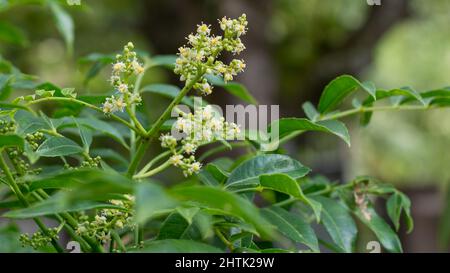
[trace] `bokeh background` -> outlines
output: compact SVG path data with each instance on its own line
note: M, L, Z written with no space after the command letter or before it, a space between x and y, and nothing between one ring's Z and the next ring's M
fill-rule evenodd
M179 46L185 43L185 37L201 21L215 25L217 19L225 16L234 17L246 12L250 23L248 35L244 39L247 49L242 57L248 62L246 72L238 78L262 104L279 104L282 116L304 116L300 106L307 100L317 103L324 86L339 74L351 74L362 80L371 80L380 88L413 87L420 92L450 85L450 0L381 0L381 6L369 6L366 0L163 0L81 0L81 5L69 5L61 0L61 6L74 20L75 38L71 54L58 30L51 12L44 0L0 0L0 56L11 61L24 72L64 87L76 87L78 93L101 93L109 91L108 83L109 69L102 69L97 77L86 83L85 78L92 64L82 59L90 53L110 54L120 50L125 43L132 40L137 48L150 54L174 54ZM362 174L374 176L383 181L395 184L409 195L412 201L412 210L416 228L410 235L400 232L405 252L449 251L450 219L450 110L439 109L424 113L376 113L370 127L360 128L356 119L346 120L352 134L352 148L335 138L318 134L304 135L287 145L284 149L315 171L336 180L345 181ZM145 82L170 82L178 84L176 77L166 70L154 70L145 77ZM236 102L222 92L215 92L210 99L216 104L228 104ZM165 104L153 97L149 104L150 112L159 113ZM1 24L9 24L9 32L2 31Z

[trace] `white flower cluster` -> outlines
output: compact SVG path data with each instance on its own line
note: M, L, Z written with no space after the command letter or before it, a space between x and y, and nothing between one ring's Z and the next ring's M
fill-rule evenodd
M174 72L179 75L181 81L189 81L199 75L208 74L221 75L226 82L233 80L233 77L244 70L246 65L242 60L235 59L228 65L217 59L222 51L227 51L237 55L246 49L240 38L247 30L247 24L246 15L244 14L237 19L229 19L225 17L219 21L221 29L225 32L223 36L217 36L211 35L211 30L209 25L204 24L198 25L196 34L190 34L187 39L188 45L179 48L178 58L177 58ZM209 95L212 91L212 87L203 76L193 87L204 95Z
M118 111L123 111L127 105L139 104L141 101L140 95L132 92L133 85L128 83L129 76L138 75L144 73L144 67L138 60L136 52L133 52L134 46L130 41L124 48L123 53L116 56L116 60L112 67L112 73L110 81L117 94L107 98L103 105L103 113L108 114Z
M239 126L234 123L225 121L225 119L221 116L217 118L212 106L208 105L197 110L193 113L182 113L174 125L177 131L183 134L183 139L178 142L174 136L167 134L163 134L160 138L162 147L170 149L173 155L170 159L171 164L182 169L185 176L189 176L200 171L201 167L201 163L197 162L194 155L195 152L200 145L212 142L218 140L233 140L238 138L241 133ZM180 149L176 150L179 143L181 143Z

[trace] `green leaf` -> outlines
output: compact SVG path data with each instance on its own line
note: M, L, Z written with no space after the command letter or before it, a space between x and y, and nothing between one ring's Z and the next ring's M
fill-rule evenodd
M18 126L17 133L22 136L25 136L26 134L33 133L39 130L40 129L51 129L47 124L45 120L41 117L37 117L35 116L31 113L26 111L17 111L13 119L17 122Z
M185 240L167 239L165 240L153 240L144 242L143 248L129 250L129 252L157 253L223 253L223 251L217 248L210 245L190 240Z
M320 115L320 114L315 107L311 102L305 102L302 106L303 109L307 117L312 121L316 121L316 120Z
M335 120L327 120L323 121L313 122L307 119L301 118L283 118L273 122L270 128L277 128L278 125L279 133L279 138L281 142L283 139L291 137L293 134L297 135L306 131L318 131L333 134L337 136L346 142L349 147L350 145L350 136L346 127L342 122Z
M249 201L237 195L218 188L203 186L191 186L189 187L181 187L172 189L171 192L176 198L183 200L188 200L193 202L197 202L208 207L222 211L228 214L242 219L255 227L262 237L271 237L272 231L268 226L267 222L259 213L257 208Z
M149 67L163 66L169 68L169 69L173 69L175 66L176 59L179 58L175 55L158 55L151 57Z
M61 90L61 94L65 97L74 98L76 98L77 95L75 91L75 88L64 88Z
M214 75L207 75L206 77L209 82L213 85L218 86L223 88L229 92L236 97L240 98L242 100L251 104L258 104L257 100L254 98L244 85L235 82L231 82L225 83L222 78L219 77Z
M376 90L376 97L369 96L363 103L364 106L368 107L372 106L375 101L378 101L383 99L395 97L400 97L399 102L403 102L403 103L411 101L418 101L424 105L426 104L425 100L422 98L421 94L410 88L398 88L400 89L384 90ZM370 122L373 112L367 111L362 114L361 120L361 124L365 126Z
M68 52L72 53L73 49L74 37L74 25L73 21L71 17L61 6L56 0L50 0L49 3L50 8L54 17L57 28L60 33L64 39Z
M184 238L191 224L182 216L178 213L171 213L166 219L163 223L158 234L157 239L157 240L172 239L179 239Z
M44 98L49 97L53 97L55 93L55 90L47 90L43 89L39 89L35 91L35 93L36 95Z
M200 208L196 207L177 207L176 210L190 225L192 222L192 220L197 213L199 212Z
M135 212L135 219L138 223L143 224L154 216L156 212L175 207L176 203L164 190L164 189L157 185L149 183L141 183L137 185L135 193L136 197Z
M164 97L173 99L174 98L179 94L180 90L177 86L166 84L151 84L144 87L139 91L142 92L147 92L164 96ZM190 107L194 107L194 102L188 97L184 97L181 102L186 105Z
M226 188L238 189L239 188L250 188L259 186L259 177L264 174L283 173L288 175L295 179L302 177L309 173L310 169L302 165L300 162L285 155L273 154L268 154L264 155L259 155L245 161L233 170L226 183Z
M306 197L303 193L298 183L288 175L284 174L271 174L267 175L260 175L260 183L262 187L284 193L292 196L298 199L306 204L311 207L316 217L317 222L321 221L320 220L321 212L321 204L313 200Z
M379 240L385 249L390 252L402 252L402 248L401 243L396 233L392 229L376 212L371 204L368 204L366 211L366 213L362 213L362 212L359 208L354 209L354 214L368 227L372 230ZM370 219L366 216L369 215Z
M24 139L21 137L17 135L12 134L10 135L0 135L0 148L9 147L18 147L21 149L23 149L24 145Z
M50 137L41 144L36 151L37 154L42 157L55 157L76 154L83 152L83 150L78 144L71 140L67 138L63 137Z
M322 223L325 227L330 236L339 248L340 247L344 252L351 253L354 248L357 236L357 228L355 223L353 219L346 208L338 202L332 199L325 197L321 196L317 196L313 198L322 205Z
M294 214L287 211L283 209L278 207L273 206L268 208L264 208L262 212L266 219L276 227L278 231L288 238L298 243L304 244L316 252L319 252L318 241L316 236L313 230L309 224L299 215Z
M88 127L93 130L98 131L109 136L110 136L125 147L129 147L125 140L121 132L115 127L114 127L112 123L111 124L91 116L92 117L84 118L76 118L76 121L81 125Z
M89 154L89 150L93 140L92 131L84 126L80 125L74 118L74 122L75 122L79 132L81 140L82 140L84 151Z
M376 90L372 83L366 82L362 83L353 77L348 75L344 75L338 77L329 83L325 88L320 98L319 102L318 109L321 114L324 114L333 110L349 95L353 92L360 88L369 93L372 97L376 98L375 90Z
M3 217L16 218L31 218L46 215L50 215L59 213L63 212L67 212L82 211L92 209L121 209L121 207L118 207L111 204L105 203L86 200L81 200L77 202L71 203L66 203L64 194L57 194L48 199L41 202L35 204L27 208L17 210L13 210L3 214Z
M386 204L388 214L394 225L396 230L398 231L400 227L400 219L402 211L406 212L405 213L407 228L407 232L410 233L413 228L413 221L411 215L410 209L411 203L408 197L402 193L396 191L395 193L390 196Z

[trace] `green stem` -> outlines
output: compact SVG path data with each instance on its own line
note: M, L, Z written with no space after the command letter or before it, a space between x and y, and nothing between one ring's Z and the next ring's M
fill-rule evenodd
M0 167L3 171L7 179L7 181L12 190L24 207L29 207L29 204L25 197L16 183L3 157L3 149L0 149ZM39 218L36 217L32 218L44 234L50 237L51 238L51 242L56 251L60 253L64 252L64 250L58 243L55 239L51 237L49 232L47 228L43 222L39 219Z
M94 239L88 236L84 235L82 237L91 247L94 252L96 252L103 253L104 251L103 247ZM78 221L69 213L67 212L63 212L59 215L75 230L78 226ZM49 198L48 194L44 191L41 189L39 189L38 192L41 196L45 198Z
M172 151L168 150L164 152L155 157L150 161L139 171L138 175L142 174L146 172L156 163L165 157L169 156L172 153L170 152Z
M183 98L192 88L199 79L203 76L204 72L201 72L196 75L190 82L186 84L183 88L170 104L163 113L153 125L147 133L147 135L150 139L152 137L159 132L160 128L163 124L170 116L173 108L180 103Z
M87 242L77 235L75 231L59 214L55 214L55 216L59 222L64 224L64 227L71 237L72 238L76 240L76 241L80 243L81 247L84 252L90 252L93 250L92 249ZM45 199L45 197L36 192L32 192L33 196L38 200L41 201Z
M112 238L114 239L117 244L122 250L124 252L128 251L127 250L120 237L117 232L113 230L114 231L111 231ZM112 241L111 242L112 244Z
M146 151L150 144L150 140L144 139L143 138L140 142L140 143L137 150L134 155L130 164L127 171L127 175L128 177L132 177L136 171L137 168Z
M170 116L173 108L180 103L183 98L193 87L196 82L206 73L202 71L197 74L190 82L186 84L176 97L172 101L163 113L147 132L146 136L143 141L139 146L137 151L127 171L127 176L132 177L135 173L137 168L149 145L149 143L159 131L161 127L164 123Z
M159 166L147 172L142 174L138 174L133 176L133 179L140 179L152 176L164 170L170 166L171 164L169 160Z
M215 231L215 232L218 237L227 247L232 252L234 251L234 247L232 243L227 239L225 237L220 230L216 228Z

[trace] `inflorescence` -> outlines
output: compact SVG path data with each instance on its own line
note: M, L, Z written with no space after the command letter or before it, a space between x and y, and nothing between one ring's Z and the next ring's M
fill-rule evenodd
M116 60L112 67L112 74L110 80L111 84L114 88L117 94L107 98L103 105L103 112L106 114L110 114L119 111L123 111L127 106L138 105L142 100L139 94L133 92L133 85L129 83L129 78L133 75L138 75L144 73L144 67L138 60L136 52L134 50L133 52L134 46L130 41L124 48L123 53L116 56Z

